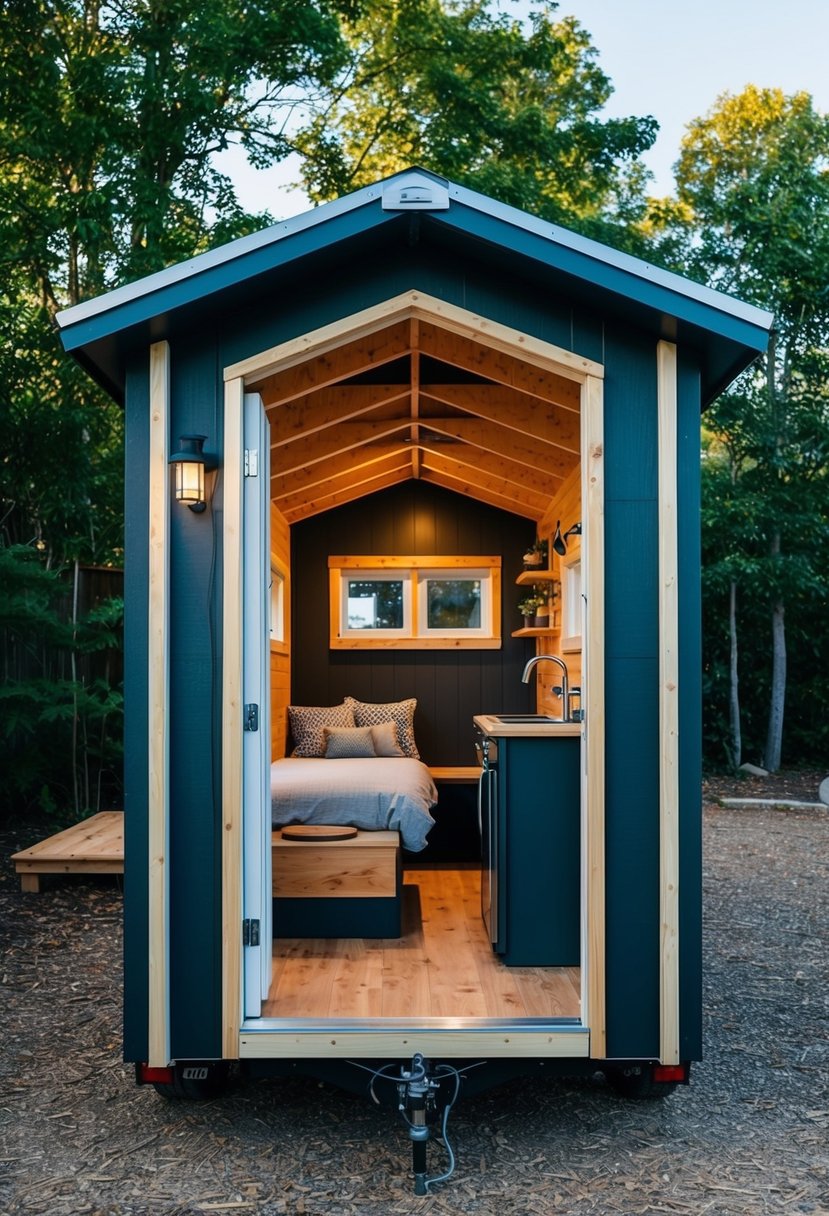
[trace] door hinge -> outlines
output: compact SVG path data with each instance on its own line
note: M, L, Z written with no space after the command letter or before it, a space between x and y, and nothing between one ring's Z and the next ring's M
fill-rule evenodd
M260 946L260 919L243 919L243 946Z
M244 477L254 477L258 476L258 449L245 449L244 454Z
M244 731L256 732L259 728L259 706L255 703L249 703L244 705Z

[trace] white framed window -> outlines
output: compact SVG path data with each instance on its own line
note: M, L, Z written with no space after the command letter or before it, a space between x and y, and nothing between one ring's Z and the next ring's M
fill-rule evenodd
M286 574L272 561L270 573L269 622L269 635L271 643L277 643L281 644L286 642Z
M501 557L431 556L397 556L381 557L333 556L329 558L330 584L330 647L335 648L498 648L501 644Z
M582 651L582 570L580 553L575 553L561 559L562 613L561 648L563 652Z
M410 576L407 571L391 571L379 569L343 570L340 579L339 627L340 635L345 638L368 638L385 640L411 636L412 610Z

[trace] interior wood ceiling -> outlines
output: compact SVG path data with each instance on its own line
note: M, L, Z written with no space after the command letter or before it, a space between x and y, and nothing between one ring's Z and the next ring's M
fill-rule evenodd
M335 350L268 377L254 386L261 396L271 425L271 497L290 523L414 477L539 521L556 490L579 461L579 384L419 318L396 322L369 336L345 342Z

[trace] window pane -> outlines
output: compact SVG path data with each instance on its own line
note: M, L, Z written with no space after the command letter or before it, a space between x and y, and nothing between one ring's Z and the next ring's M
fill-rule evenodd
M479 579L427 579L427 625L429 629L476 629L481 627L481 583Z
M349 580L347 598L348 629L403 629L403 586L403 580Z

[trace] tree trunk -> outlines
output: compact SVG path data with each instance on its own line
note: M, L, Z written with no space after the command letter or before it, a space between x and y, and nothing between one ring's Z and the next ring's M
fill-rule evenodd
M732 579L730 585L729 610L730 660L729 708L730 739L729 748L731 765L735 770L739 768L742 761L741 725L739 691L738 652L737 615L736 617L737 588L736 581Z
M781 762L782 740L786 684L785 606L782 596L778 594L772 606L772 673L768 727L764 761L764 766L771 772L779 771ZM779 529L772 534L771 549L771 558L780 558L780 534Z

